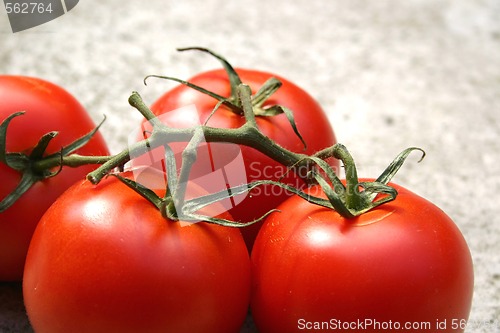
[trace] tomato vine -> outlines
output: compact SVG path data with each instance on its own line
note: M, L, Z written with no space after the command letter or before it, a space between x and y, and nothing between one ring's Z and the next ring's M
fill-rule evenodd
M316 204L336 210L345 217L355 217L381 204L394 200L397 194L396 190L387 184L401 166L412 151L419 150L425 155L422 149L413 147L404 150L374 182L359 182L354 161L346 147L338 143L311 155L293 152L281 146L262 133L257 126L256 115L270 116L285 113L295 133L306 145L296 127L292 111L277 104L267 108L262 108L263 102L280 87L280 82L273 78L267 81L253 97L249 86L241 82L235 70L224 58L205 48L192 47L178 50L198 50L209 53L220 61L228 74L231 84L231 95L227 98L185 81L171 77L151 75L146 77L144 81L152 77L161 78L175 81L206 94L216 99L218 103L213 112L223 105L246 118L244 124L238 128L226 129L202 125L185 128L173 128L161 122L149 108L137 92L132 93L128 101L153 127L150 137L133 144L114 156L83 156L71 153L87 142L98 129L102 123L91 132L55 154L43 157L44 147L57 132L52 132L41 138L39 143L30 156L19 153L6 153L5 148L6 133L10 121L22 113L15 114L5 120L0 126L0 161L15 169L23 171L26 179L21 180L18 188L2 201L1 209L5 210L36 181L56 175L57 171L51 173L52 168L73 167L88 164L102 164L86 176L89 181L96 184L109 174L113 174L156 206L164 216L170 219L201 219L205 221L230 226L242 227L259 221L266 215L256 220L243 223L225 220L207 216L201 216L195 212L203 207L231 196L247 192L258 186L265 185L279 186ZM223 142L247 146L257 150L289 168L289 172L296 172L309 183L319 183L328 199L314 197L295 187L281 183L277 180L259 180L230 189L230 194L224 191L184 201L185 187L191 165L196 159L196 150L202 139L208 142ZM116 168L123 169L132 156L139 156L161 146L166 148L168 183L165 197L159 198L155 192L129 179L125 179L113 172ZM179 179L175 172L176 166L168 146L174 142L190 142L183 154L182 164ZM341 160L345 168L347 180L345 186L325 160L332 157Z

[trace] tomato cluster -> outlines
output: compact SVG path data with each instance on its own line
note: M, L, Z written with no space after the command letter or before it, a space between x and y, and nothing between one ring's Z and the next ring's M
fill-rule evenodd
M131 170L116 169L96 185L84 176L97 167L87 164L72 168L61 152L60 171L52 166L50 177L41 178L0 215L0 281L18 279L23 272L23 290L27 314L36 332L238 332L249 311L259 332L299 332L310 326L317 331L330 331L330 324L345 322L399 323L436 322L455 319L466 320L470 310L473 286L472 260L466 243L458 228L446 214L430 202L396 184L386 183L400 165L389 167L391 176L358 180L348 159L342 155L319 153L336 144L334 132L323 110L311 96L295 84L274 74L246 69L234 69L223 59L212 53L222 61L224 69L204 72L168 91L151 105L149 116L166 119L169 128L190 128L197 123L219 129L239 129L248 122L235 89L242 82L251 87L256 128L280 150L298 156L295 165L282 165L252 143L204 142L200 144L188 178L182 178L182 162L186 161L187 142L169 143L158 156L153 149L131 160ZM20 77L0 77L0 96L9 101L0 107L3 120L14 112L25 110L26 114L3 125L5 135L0 164L0 175L5 186L0 192L0 200L13 192L23 175L8 162L21 152L31 159L30 150L41 136L57 127L61 132L40 155L52 157L60 149L88 133L94 126L81 106L61 88L37 79ZM180 179L189 184L189 197L216 201L199 207L208 222L189 220L190 215L174 204ZM76 152L80 155L109 155L101 136L96 133ZM142 122L139 140L145 139L146 147L155 140L156 124L151 119ZM346 168L347 181L341 183L334 173L340 159ZM388 194L393 196L390 201L368 210L362 207ZM207 187L206 177L210 174L222 175L220 184ZM357 197L357 204L346 204L347 216L332 203L350 201ZM270 82L280 82L278 89L267 94L260 89ZM386 332L392 330L372 325L363 329L369 332ZM246 174L244 183L231 181L237 172ZM172 112L192 104L196 113ZM233 226L254 220L250 227L238 228ZM292 172L290 167L304 166L305 172ZM223 201L213 191L230 193ZM233 161L240 161L236 169L226 169ZM253 184L263 179L271 180L253 188ZM253 190L237 192L249 183ZM229 225L213 221L235 221ZM318 161L326 155L336 158Z

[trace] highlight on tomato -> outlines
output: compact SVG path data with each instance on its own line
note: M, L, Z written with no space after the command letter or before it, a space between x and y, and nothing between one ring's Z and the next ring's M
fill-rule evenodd
M57 197L76 181L85 178L86 174L95 169L95 165L89 164L74 168L58 166L61 155L73 153L89 156L100 156L109 154L106 144L84 107L68 92L59 86L38 78L15 75L0 75L0 171L0 178L2 182L0 189L0 281L14 281L22 278L26 254L32 234L40 218Z

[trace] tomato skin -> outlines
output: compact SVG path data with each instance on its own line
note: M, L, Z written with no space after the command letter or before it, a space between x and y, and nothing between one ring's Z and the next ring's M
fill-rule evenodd
M52 131L59 131L58 135L52 140L47 149L47 154L51 154L91 131L96 126L81 104L71 95L59 86L37 78L18 76L0 75L0 122L17 111L26 111L25 114L12 120L7 132L7 152L29 152L43 135ZM37 183L29 190L12 206L0 215L0 281L21 280L26 254L32 234L41 216L60 194L76 181L83 178L96 167L92 165L75 168L65 168L55 177ZM14 190L21 177L20 173L0 162L0 177L2 184L0 189L1 200ZM110 155L106 145L100 133L96 133L94 137L83 147L76 152L83 155Z
M165 220L154 206L115 178L111 177L94 186L85 181L74 185L58 199L42 218L34 234L27 258L23 285L25 304L30 321L37 333L77 332L233 332L238 332L247 312L250 293L250 263L248 253L239 230L206 223L187 224Z
M307 144L307 150L293 131L289 122L284 114L271 117L256 116L257 123L260 130L267 136L282 146L292 151L301 153L312 154L337 142L328 118L318 103L304 90L285 78L270 73L247 69L237 68L236 71L240 77L242 82L250 86L253 94L271 77L279 79L283 84L266 102L263 106L274 105L281 105L287 107L293 111L298 130ZM151 109L157 116L185 106L194 104L198 110L199 122L203 123L208 119L217 103L215 99L186 86L180 85L167 92L151 105ZM233 206L228 212L238 221L247 222L262 216L289 197L290 193L275 187L260 187L255 190L240 203ZM241 146L241 151L244 161L244 166L248 182L265 179L279 180L299 187L304 185L303 181L291 173L287 174L285 167L252 148ZM231 91L228 76L224 70L220 69L201 73L187 81L225 97L230 97ZM237 128L243 125L245 121L244 117L223 106L208 121L207 126L223 128ZM227 149L228 145L212 143L211 150L219 152L218 159L229 161L233 159L235 154L234 149ZM262 223L258 223L241 230L250 249ZM169 125L175 127L186 127L186 124L192 125L193 119L186 119L187 115L170 119ZM338 168L338 160L332 161L332 167ZM183 146L175 150L179 152ZM241 169L236 172L241 173Z
M251 258L253 284L251 307L255 323L260 333L275 332L301 332L306 322L310 324L333 320L332 325L337 325L341 322L354 322L370 320L380 323L417 323L428 322L432 325L430 331L437 331L436 322L447 320L447 328L438 331L449 332L464 332L452 329L451 322L468 318L473 291L473 268L470 252L460 231L448 216L432 203L399 186L391 184L400 192L395 201L383 205L352 220L345 219L335 212L311 204L295 196L278 206L282 213L274 213L265 222L255 242ZM372 325L363 327L355 326L344 331L383 332L398 331ZM404 330L410 332L422 332L421 328ZM314 330L320 332L333 330L329 329Z

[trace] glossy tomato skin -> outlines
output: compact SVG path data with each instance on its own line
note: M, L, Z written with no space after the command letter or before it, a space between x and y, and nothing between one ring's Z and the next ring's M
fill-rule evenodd
M271 76L279 79L283 84L269 99L263 106L280 105L287 107L293 111L297 127L302 136L307 144L307 150L293 131L291 126L284 114L271 117L257 116L257 125L264 134L282 146L292 151L311 154L336 143L336 139L333 130L326 115L318 103L303 89L286 79L270 73L253 70L237 68L236 70L242 82L251 86L253 95ZM151 109L158 116L188 105L195 105L198 112L198 122L203 124L209 117L217 103L215 99L188 87L180 85L167 92L151 105ZM247 222L259 217L275 207L289 197L290 193L276 187L258 187L240 203L241 198L233 202L229 212L238 221ZM246 172L246 182L265 179L279 180L297 186L303 186L303 181L291 173L287 174L285 167L252 148L241 146L241 151L244 162L244 168L236 170L239 173ZM220 69L201 73L188 81L225 97L229 97L231 93L228 76L224 70ZM237 114L225 107L221 107L216 113L212 115L207 125L222 128L237 128L244 124L245 120L242 115ZM217 159L224 161L232 161L238 153L226 144L210 144L212 152L218 152ZM181 113L169 119L169 125L175 127L184 127L192 124L193 119L187 119L188 115ZM247 244L250 248L260 227L260 222L242 230ZM339 167L336 160L331 162L333 167ZM207 163L206 159L198 163ZM175 150L182 151L182 146Z
M91 131L96 126L83 107L75 98L62 88L52 83L36 78L20 76L0 75L0 122L17 111L23 111L27 113L12 120L8 129L6 142L8 152L29 152L43 135L52 131L59 131L58 135L52 140L47 149L47 154L55 153L63 147ZM97 166L88 165L76 168L64 168L57 176L37 183L12 206L0 215L0 281L18 280L22 278L24 262L30 239L38 221L47 209L59 195L76 181L83 178ZM2 199L15 188L20 179L21 174L0 162L0 177L2 184L0 188L0 198ZM110 155L101 133L96 133L87 145L79 149L77 153L84 155Z
M155 207L115 178L109 177L96 186L86 182L78 183L63 194L45 214L36 230L28 253L23 284L25 304L30 321L37 333L78 332L108 333L113 332L172 332L237 333L247 314L250 292L250 263L247 250L239 230L201 222L188 225L163 219Z
M396 200L349 221L336 213L313 205L294 196L279 206L281 213L275 213L267 219L256 240L252 254L253 289L251 303L252 314L260 333L277 332L299 332L316 327L315 332L326 332L334 329L351 332L396 332L402 329L406 332L421 332L425 330L437 332L464 332L450 323L466 322L470 311L473 288L473 270L471 256L463 236L449 217L432 203L399 186L392 184L399 192ZM437 328L437 323L447 320L447 328Z

